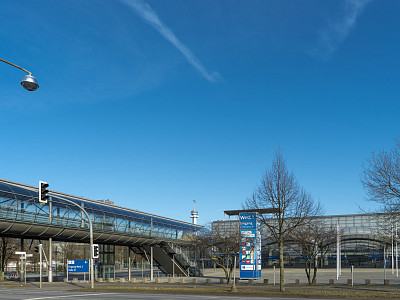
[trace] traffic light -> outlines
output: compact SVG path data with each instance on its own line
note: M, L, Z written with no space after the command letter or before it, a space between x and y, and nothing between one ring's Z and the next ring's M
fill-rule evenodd
M97 244L93 244L92 247L92 259L99 258L99 245Z
M48 183L43 181L39 181L39 201L42 205L46 204L49 198L48 193L49 191L46 189L50 186L49 185Z
M35 252L38 253L39 253L39 246L35 246Z

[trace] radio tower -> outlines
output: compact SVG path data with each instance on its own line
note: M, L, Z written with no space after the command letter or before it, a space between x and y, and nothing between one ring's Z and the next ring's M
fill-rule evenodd
M192 223L196 225L197 223L197 219L199 218L198 213L199 212L195 209L195 205L196 201L194 200L193 199L194 204L194 208L191 212Z

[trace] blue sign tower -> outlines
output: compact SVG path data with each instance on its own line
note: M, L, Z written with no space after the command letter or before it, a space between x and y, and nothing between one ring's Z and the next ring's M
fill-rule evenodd
M240 279L256 279L261 278L261 229L260 214L253 212L248 213L239 213L240 229Z

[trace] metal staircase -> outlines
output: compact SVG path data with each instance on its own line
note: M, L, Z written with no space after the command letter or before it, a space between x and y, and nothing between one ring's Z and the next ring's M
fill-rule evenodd
M158 245L153 246L153 262L163 273L167 275L182 276L193 276L197 277L202 276L201 268L198 263L194 260L189 259L184 250L181 246L175 244L163 242ZM132 251L137 254L140 255L150 262L151 250L151 246L147 245L140 245L131 247Z
M150 253L149 253L141 246L133 246L135 247L130 247L133 252L138 255L140 255L149 262L150 262ZM153 265L159 269L163 274L167 275L169 274L167 270L154 259L153 261Z
M186 254L183 248L179 245L171 243L165 242L161 242L160 245L164 250L172 256L173 256L175 261L180 264L183 269L186 270L187 276L189 276L198 277L203 276L201 267L195 259L190 259Z

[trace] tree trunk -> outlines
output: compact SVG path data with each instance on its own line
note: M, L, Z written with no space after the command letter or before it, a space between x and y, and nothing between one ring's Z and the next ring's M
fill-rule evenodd
M5 237L2 237L2 241L1 262L1 267L0 271L4 272L5 268L6 257L7 253L6 250L7 246L7 242Z
M317 274L318 266L318 260L314 260L314 270L312 282L312 285L316 285Z
M307 277L309 285L311 285L311 276L310 272L311 272L310 268L310 264L308 260L306 258L305 263L305 270Z
M230 265L229 270L229 276L227 282L227 284L230 284L232 279L233 269L233 265Z
M280 291L285 291L284 271L284 263L283 246L283 242L281 239L279 242L279 253L280 259L279 257L280 263Z

